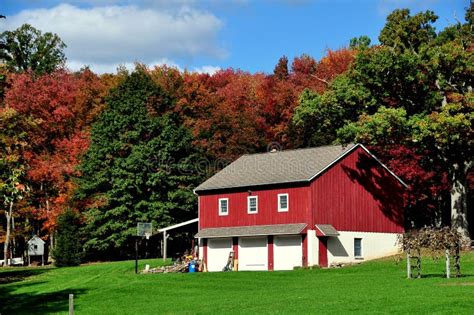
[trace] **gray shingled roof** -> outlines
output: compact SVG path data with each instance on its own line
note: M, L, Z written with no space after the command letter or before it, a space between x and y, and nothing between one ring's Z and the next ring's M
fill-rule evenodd
M318 224L314 225L325 235L323 236L337 236L341 235L339 233L332 225L328 224Z
M244 155L207 180L196 188L195 192L210 190L263 185L296 182L303 182L311 180L314 176L323 170L338 158L354 148L354 143L346 146L337 145L303 149L291 150L256 154Z
M296 224L286 224L266 225L244 226L234 227L212 228L203 229L198 232L195 236L197 238L220 238L225 237L248 236L271 235L283 235L300 234L308 224L304 223L298 223Z

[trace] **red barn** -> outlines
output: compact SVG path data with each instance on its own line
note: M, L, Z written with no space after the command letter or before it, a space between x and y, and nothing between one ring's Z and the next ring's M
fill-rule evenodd
M240 270L288 270L298 266L327 266L333 263L345 263L371 259L393 254L397 252L396 240L398 235L404 231L403 196L406 185L361 144L344 146L331 146L245 155L235 161L196 188L195 192L199 197L199 231L196 236L200 239L202 258L206 261L209 271L220 271L225 266L229 253L233 251Z

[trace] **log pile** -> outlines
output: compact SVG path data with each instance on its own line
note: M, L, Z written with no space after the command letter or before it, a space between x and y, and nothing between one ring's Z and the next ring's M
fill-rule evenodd
M189 255L188 256L184 256L179 260L174 262L173 265L156 267L157 268L145 268L141 273L145 274L150 273L184 273L189 272L189 263L194 263L196 272L203 272L207 271L205 263L201 260Z
M149 268L148 264L147 267L141 273L145 274L150 273L184 273L189 272L189 265L190 263L195 265L195 272L206 272L207 270L205 262L202 260L198 259L198 247L196 246L193 250L189 251L185 251L185 254L174 261L173 265L156 267L157 268Z
M148 270L145 270L141 273L183 273L188 272L188 263L186 262L182 262L180 263L175 263L174 265L157 267L158 268L152 268Z

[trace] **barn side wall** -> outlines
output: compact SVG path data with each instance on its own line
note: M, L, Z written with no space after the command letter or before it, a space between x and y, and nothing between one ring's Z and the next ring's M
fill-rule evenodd
M403 206L403 198L404 188L398 180L394 177L379 163L362 148L358 148L353 152L349 154L311 182L311 189L313 208L313 224L331 224L339 231L352 231L402 233L404 229Z
M311 193L309 185L296 187L290 185L286 187L259 189L251 189L243 191L236 191L222 192L217 194L199 195L199 223L200 229L206 228L221 227L262 225L300 223L306 223L311 222ZM283 194L288 192L289 204L289 208L288 212L278 212L278 194ZM258 213L249 215L247 207L247 197L250 196L258 196ZM219 198L228 198L229 211L228 215L220 216L218 212L218 202Z

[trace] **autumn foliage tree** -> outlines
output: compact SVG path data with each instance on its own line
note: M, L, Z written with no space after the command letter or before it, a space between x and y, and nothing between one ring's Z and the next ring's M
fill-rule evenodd
M5 96L5 102L6 106L15 110L21 115L34 119L39 127L28 132L27 140L29 145L23 156L29 166L26 174L29 180L32 191L29 204L36 216L44 222L43 227L46 232L50 233L54 231L58 215L64 210L75 187L72 178L78 174L76 168L80 157L87 148L89 141L89 126L103 106L102 100L105 93L105 89L96 75L86 69L78 73L73 73L63 70L38 76L31 72L16 74L11 77L11 85Z
M295 57L290 66L288 59L284 55L278 62L272 75L258 73L252 74L240 70L228 69L219 71L213 75L184 72L182 80L169 70L154 69L151 77L158 77L165 89L171 87L170 92L179 95L176 110L185 118L185 124L191 128L196 144L207 152L208 156L229 161L244 153L264 151L271 143L277 143L282 149L300 146L300 139L290 123L301 92L306 89L318 94L326 89L328 83L333 81L337 75L346 71L354 58L354 51L345 49L330 51L319 62L307 55ZM169 79L174 78L176 84L170 84Z

